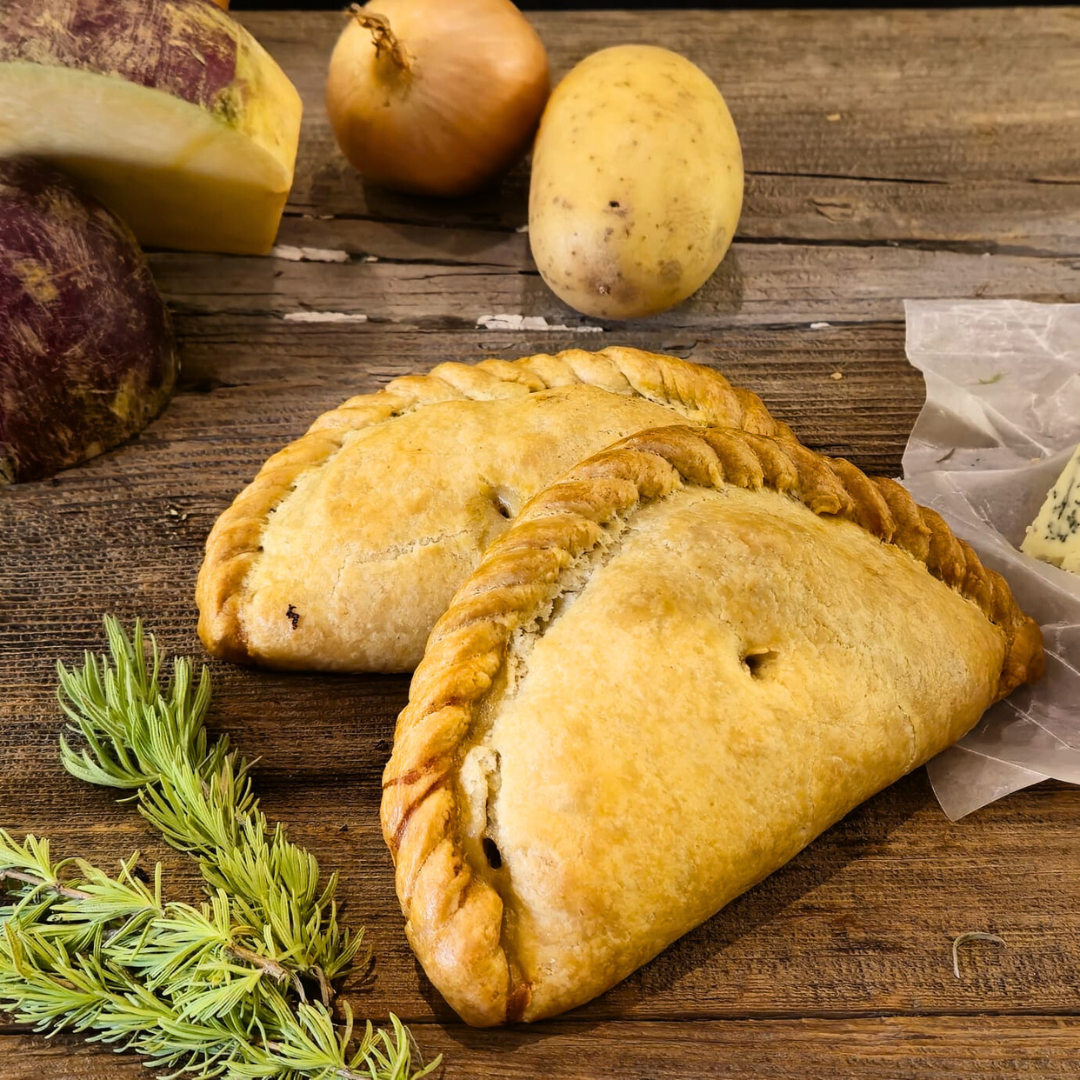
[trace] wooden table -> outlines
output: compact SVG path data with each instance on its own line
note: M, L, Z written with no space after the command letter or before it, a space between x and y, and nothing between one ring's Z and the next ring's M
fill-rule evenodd
M57 850L111 864L135 847L164 862L175 896L198 894L192 866L163 846L130 808L69 778L58 765L54 666L101 644L100 614L143 615L169 649L199 654L192 591L204 538L214 519L269 454L345 397L438 362L627 343L707 362L756 391L815 448L846 455L865 468L893 473L922 399L922 380L904 361L903 297L1017 297L1047 301L1080 301L1080 10L536 15L558 76L583 55L607 44L647 39L687 53L721 85L744 141L748 194L737 241L715 277L690 301L661 317L581 333L588 322L557 301L534 272L525 235L527 172L520 168L497 193L448 205L367 191L336 150L320 101L337 14L243 16L297 84L307 104L298 176L279 242L339 253L333 262L155 253L151 263L173 309L185 359L181 388L164 415L129 445L55 478L0 493L0 825L52 836ZM349 922L366 925L378 959L375 984L351 994L359 1011L379 1020L396 1010L428 1053L445 1052L447 1077L860 1077L1076 1075L1080 1066L1080 791L1045 783L951 825L937 807L922 769L864 805L779 872L600 999L555 1022L480 1033L461 1025L424 978L406 943L378 824L379 782L407 678L284 676L215 664L214 723L260 762L256 781L267 811L341 874ZM144 1075L138 1063L64 1038L47 1042L11 1024L0 1028L0 1080L132 1078ZM954 978L949 943L969 929L1003 934L1009 947L968 946ZM479 324L484 315L538 316L558 330L495 330ZM308 310L358 317L343 321L295 322L283 316Z

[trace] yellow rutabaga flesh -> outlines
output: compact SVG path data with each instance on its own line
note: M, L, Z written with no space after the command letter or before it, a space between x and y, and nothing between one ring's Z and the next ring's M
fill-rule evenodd
M300 96L278 66L249 33L224 12L202 0L17 0L6 10L0 30L0 157L29 155L59 165L126 221L144 245L257 254L271 248L293 177L301 114Z

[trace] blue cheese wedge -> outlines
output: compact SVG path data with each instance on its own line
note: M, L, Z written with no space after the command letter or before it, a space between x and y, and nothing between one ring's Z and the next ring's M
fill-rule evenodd
M1080 573L1080 447L1079 445L1064 470L1050 491L1036 519L1028 529L1020 550L1032 557L1075 573Z

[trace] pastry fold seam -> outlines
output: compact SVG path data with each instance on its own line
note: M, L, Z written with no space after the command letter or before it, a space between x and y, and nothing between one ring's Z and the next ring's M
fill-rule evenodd
M274 454L218 519L208 537L196 587L200 638L211 653L234 663L257 660L245 639L243 609L246 582L262 554L262 539L270 517L288 498L303 475L329 466L355 433L385 424L424 407L446 401L521 397L561 386L583 384L623 395L644 398L682 413L686 419L700 423L728 423L793 441L789 427L773 418L755 393L734 387L719 372L676 358L620 346L593 353L573 348L553 355L539 354L514 361L488 359L474 365L450 362L436 366L428 374L400 376L375 393L357 396L318 418L303 436Z
M383 833L394 857L398 891L412 944L432 979L465 1020L483 1026L522 1018L528 1006L528 984L515 975L516 962L504 931L504 900L482 866L474 866L464 848L460 807L453 782L428 795L435 780L452 779L463 749L475 740L476 714L503 666L515 633L548 613L569 580L567 573L585 553L595 549L608 526L619 520L621 533L639 508L687 486L771 489L796 499L820 516L849 521L922 563L933 576L977 607L1005 636L1005 656L996 687L998 699L1042 672L1040 628L1019 609L1001 576L983 567L977 555L931 510L920 507L894 480L868 478L847 461L826 458L799 445L733 429L673 427L640 432L581 463L524 507L511 530L491 545L480 565L433 630L424 660L414 675L409 702L398 721L393 755L384 772ZM466 898L451 911L445 910L448 895Z

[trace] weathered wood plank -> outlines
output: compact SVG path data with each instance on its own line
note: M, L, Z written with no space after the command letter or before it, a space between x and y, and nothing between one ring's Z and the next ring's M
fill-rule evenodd
M921 183L780 174L749 174L738 236L747 239L795 239L828 243L919 245L931 249L1028 254L1076 255L1080 250L1080 184L1001 180L972 180Z
M981 295L1080 300L1080 18L1071 8L1005 11L537 14L557 75L590 50L623 40L657 40L698 60L721 84L742 133L749 179L739 241L715 278L693 301L663 318L576 332L585 321L548 294L529 261L524 166L495 192L449 204L366 189L335 148L321 103L325 65L341 15L244 15L299 85L307 106L297 181L280 243L347 253L345 263L154 254L152 263L174 309L185 360L180 392L163 416L133 442L61 477L0 494L0 825L54 836L59 849L111 864L134 847L163 860L175 895L196 898L200 886L190 861L165 849L133 811L63 775L57 760L53 665L100 646L100 613L147 616L168 648L198 654L192 588L209 525L268 455L345 397L441 361L626 343L707 361L758 393L813 446L892 473L922 397L921 379L904 361L901 298ZM421 974L404 938L387 855L378 832L379 777L408 680L276 675L217 665L214 725L260 762L257 781L267 812L342 874L347 921L366 924L378 958L377 979L352 999L376 1019L394 1011L413 1021L424 1048L448 1053L447 1076L753 1076L1073 1075L1080 1052L1075 973L1080 967L1080 871L1075 860L1076 789L1043 784L951 826L939 812L921 771L865 804L773 876L583 1011L534 1029L479 1033L461 1027ZM0 1028L0 1080L78 1080L145 1075L138 1064L64 1039L53 1043ZM972 928L1002 933L1009 947L965 950L960 981L951 972L950 940ZM485 314L537 315L566 330L494 330L476 323ZM368 323L292 323L283 315L308 309L366 315Z
M1044 1017L1024 1018L978 1017L970 1018L874 1018L838 1021L811 1020L697 1023L543 1024L506 1032L479 1032L455 1026L414 1025L413 1032L426 1054L443 1053L445 1078L485 1077L494 1080L523 1080L543 1076L558 1080L594 1080L599 1076L646 1080L684 1076L789 1080L835 1075L870 1080L905 1080L917 1076L939 1075L970 1080L998 1080L1006 1076L1073 1076L1080 1051L1080 1024L1074 1018ZM54 1042L19 1035L0 1038L4 1080L133 1080L147 1075L134 1060L84 1048L68 1037Z
M208 530L212 521L270 454L301 433L320 414L353 394L373 391L398 374L427 370L444 359L473 362L491 355L512 359L539 349L554 351L569 347L599 348L616 343L671 353L716 367L738 384L759 392L776 415L794 425L808 446L851 458L867 470L893 473L923 397L923 379L904 360L902 325L894 323L809 328L728 327L654 330L643 326L624 333L581 334L477 329L453 333L399 329L389 333L382 324L296 324L253 314L180 314L176 323L184 344L181 390L162 416L130 443L44 484L25 486L0 498L0 529L32 531L54 513L81 515L80 499L91 501L117 489L146 492L148 498L181 503L195 514L186 527ZM7 571L38 575L37 555L27 547L24 560L15 554ZM117 518L117 546L122 549L132 522Z
M903 326L893 323L809 328L728 327L655 330L643 328L599 334L478 330L453 334L421 332L382 334L380 326L293 325L245 318L193 316L181 320L186 342L184 378L200 386L251 382L228 390L239 405L230 416L235 425L264 422L259 410L245 408L244 396L250 392L273 393L266 382L276 379L280 394L293 396L299 424L280 430L279 443L294 436L317 414L353 393L373 390L393 376L410 371L422 371L445 359L473 362L491 354L511 359L539 350L551 352L573 347L596 349L619 343L676 355L718 368L736 383L758 392L776 415L795 426L808 446L851 458L867 469L896 473L904 444L924 397L923 380L904 359ZM241 347L242 341L252 341L251 352Z
M576 1016L592 1019L668 1019L893 1013L1047 1012L1075 1007L1075 974L1080 958L1080 870L1074 857L1077 792L1052 784L1010 797L958 825L943 818L921 770L860 807L785 867ZM214 725L250 756L261 758L256 784L268 814L289 824L294 838L312 849L326 868L340 868L347 920L366 925L378 959L378 979L362 1001L379 1016L393 1010L408 1019L453 1018L423 977L403 937L389 859L377 828L381 773L407 689L406 678L289 676L215 665ZM160 533L174 536L173 558L163 558L161 538L144 534L152 522L141 514L123 566L116 566L112 536L88 535L78 573L62 561L55 569L79 595L75 606L41 588L33 627L8 626L5 668L0 685L0 821L17 832L47 829L59 854L77 853L111 865L137 847L151 860L167 853L168 883L186 900L199 890L192 864L167 851L132 809L116 807L113 792L87 788L63 774L54 746L61 719L52 697L55 659L73 660L100 641L97 611L151 612L164 644L186 652L197 652L188 587L198 545L161 519ZM1010 947L974 957L960 981L951 972L950 940L967 929L1000 933Z
M1080 252L1080 197L1075 184L1007 181L916 182L747 173L744 203L737 236L741 240L807 241L865 246L912 245L979 252L1074 255ZM279 242L417 261L532 267L526 235L528 170L519 167L494 196L505 217L502 224L480 225L474 220L447 227L445 215L461 212L457 205L429 200L402 200L389 210L394 219L369 217L364 203L353 213L313 215L292 209L283 222Z
M766 19L754 12L675 11L653 14L613 12L535 13L530 16L548 47L556 79L587 53L610 44L654 40L689 56L719 83L739 128L747 170L781 186L792 176L796 191L810 179L823 181L814 194L843 200L859 177L894 185L879 193L908 202L896 225L908 219L909 236L918 237L920 218L946 223L960 209L959 233L982 213L997 221L984 228L1007 235L1016 225L1016 206L1029 208L1047 198L1065 212L1075 239L1078 213L1068 193L1042 191L1037 181L1080 185L1080 111L1076 106L1080 56L1073 45L1080 30L1075 9L1020 7L1010 9L934 11L772 11ZM294 208L321 214L345 213L455 225L517 226L524 221L524 172L511 179L502 199L485 195L458 203L426 202L365 189L336 149L322 103L325 69L343 17L329 11L291 21L276 14L245 13L243 20L278 58L305 98L304 147L292 200ZM956 184L952 191L903 193L896 181L939 181ZM835 215L836 236L858 235L859 219Z
M181 313L284 314L311 311L363 317L390 327L474 330L482 318L505 314L544 317L550 324L573 327L601 325L620 332L658 328L696 329L741 326L896 320L903 318L902 298L1013 298L1058 302L1080 299L1080 257L992 256L905 248L739 242L734 245L714 275L695 295L678 307L650 319L616 323L586 319L556 298L536 272L495 266L351 261L347 263L296 262L272 258L223 259L209 255L157 254L150 259L155 275L172 306Z

